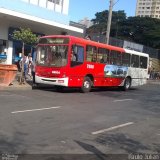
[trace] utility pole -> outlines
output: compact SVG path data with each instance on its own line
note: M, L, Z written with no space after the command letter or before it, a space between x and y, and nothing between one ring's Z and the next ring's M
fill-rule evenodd
M110 0L110 3L108 17L107 27L106 36L106 43L109 44L110 28L111 26L112 15L112 11L114 3L114 0Z

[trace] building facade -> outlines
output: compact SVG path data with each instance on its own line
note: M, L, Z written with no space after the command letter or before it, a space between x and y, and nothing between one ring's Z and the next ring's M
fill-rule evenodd
M136 11L136 16L145 17L150 17L160 19L160 0L137 0Z
M83 36L83 29L69 25L69 19L68 12L69 4L69 0L13 0L0 0L0 63L11 64L15 63L19 57L19 53L21 52L21 43L17 41L15 41L12 37L13 32L19 28L21 27L24 28L29 28L33 31L32 32L41 36L43 35L58 34L68 34L78 36ZM28 53L32 50L30 46L25 46L25 52Z

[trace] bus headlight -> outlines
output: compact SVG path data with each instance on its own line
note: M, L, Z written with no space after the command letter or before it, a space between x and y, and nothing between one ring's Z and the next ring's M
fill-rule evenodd
M58 80L58 83L64 83L64 80Z

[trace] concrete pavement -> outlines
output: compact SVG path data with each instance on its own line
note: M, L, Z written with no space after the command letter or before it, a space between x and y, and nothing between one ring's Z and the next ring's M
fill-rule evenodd
M6 87L7 86L3 87L1 85L0 90L19 90L24 89L22 90L32 89L32 80L28 80L24 83L26 84L22 84L20 85L18 80L19 78L18 77L20 76L20 72L17 72L17 74L14 80L11 85L10 85Z

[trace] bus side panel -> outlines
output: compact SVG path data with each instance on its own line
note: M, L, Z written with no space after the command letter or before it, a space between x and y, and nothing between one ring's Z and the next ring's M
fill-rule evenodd
M95 63L94 66L94 72L92 72L92 73L94 77L94 86L105 86L106 85L105 82L106 82L104 76L104 68L105 64Z
M124 79L125 78L112 78L112 85L115 86L120 86L122 83Z
M84 78L88 71L87 72L86 66L85 64L81 64L81 65L74 66L69 68L68 76L69 78L69 87L81 87L83 83Z
M118 86L123 82L124 78L123 76L123 78L119 77L118 78L112 77L107 77L106 78L104 69L106 65L107 64L103 64L97 63L95 65L94 63L95 69L95 70L93 74L94 76L94 86Z
M78 76L74 75L76 76L69 76L69 80L68 85L70 87L81 87L83 82L83 77L82 76Z

